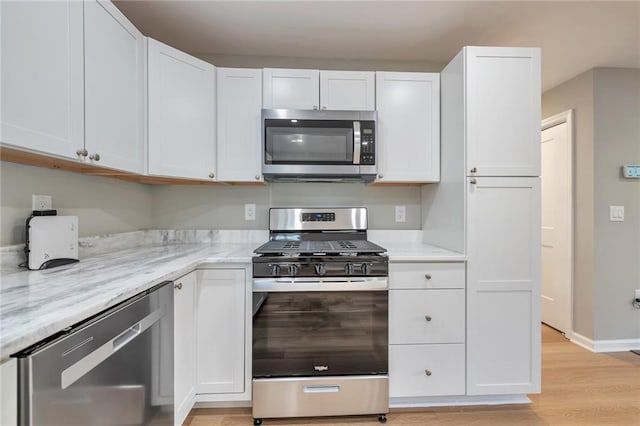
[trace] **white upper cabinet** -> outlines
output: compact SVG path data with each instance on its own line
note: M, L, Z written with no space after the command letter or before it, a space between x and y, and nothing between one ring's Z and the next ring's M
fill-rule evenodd
M83 86L83 6L81 2L71 1L43 2L12 2L4 1L0 3L1 21L1 114L0 141L18 147L76 159L76 152L84 147Z
M152 39L148 39L148 82L149 86L148 101L148 173L154 175L199 179L211 179L210 175L215 175L215 118L215 66Z
M378 150L379 154L378 175L377 182L438 182L440 174L440 78L438 73L418 73L376 72L376 89L378 117Z
M280 69L266 68L263 71L263 99L262 106L266 109L318 109L320 104L319 101L319 70Z
M320 71L320 108L330 110L375 110L375 72L347 71Z
M93 0L84 0L85 44L85 145L89 160L95 164L117 169L140 173L145 172L146 106L146 45L144 37L112 3Z
M245 182L262 182L261 132L262 70L255 69L217 68L217 165L218 173L217 180L222 181Z
M465 60L466 79L466 108L467 174L478 176L538 176L540 172L540 109L541 101L540 78L540 50L535 48L473 47L466 47L463 52Z
M365 110L375 110L375 72L347 71L327 71L292 69L279 69L265 68L263 72L263 108L272 109L282 108L286 109Z

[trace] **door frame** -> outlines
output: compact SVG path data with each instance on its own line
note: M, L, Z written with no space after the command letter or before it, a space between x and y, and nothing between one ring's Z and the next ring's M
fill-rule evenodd
M569 340L573 340L573 321L574 299L574 198L573 160L574 131L573 133L573 110L571 109L546 118L541 121L541 132L552 127L565 123L567 124L567 152L569 160L567 166L569 173L568 172L569 199L567 216L568 223L569 243L568 247L569 253L568 259L569 259L570 280L569 309L565 316L569 328L565 331L565 335Z

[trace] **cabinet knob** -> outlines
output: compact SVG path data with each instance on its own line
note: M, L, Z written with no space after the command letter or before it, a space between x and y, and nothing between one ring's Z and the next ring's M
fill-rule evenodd
M378 173L378 178L381 179L385 176L381 173L379 175Z
M432 374L432 372L430 370L426 369L425 370L425 375L427 376L431 376Z
M100 159L100 155L97 153L91 155L90 154L89 159L95 161L99 161Z
M260 180L260 175L255 175L255 180Z
M474 178L471 178L470 180L470 184L476 184L477 182L478 181Z
M425 279L430 280L432 278L431 274L427 273L426 275L425 273Z
M432 320L432 317L428 315L425 315L425 319L428 323L429 322Z
M88 155L88 151L86 149L82 148L83 149L78 149L76 152L77 155L80 156L87 157Z
M180 290L181 290L183 285L181 284L183 283L175 283L174 286L175 289Z
M477 173L477 169L478 168L474 167L472 168L471 168L470 172L473 173Z
M318 110L318 105L313 105L313 110Z
M326 106L321 106L323 107L320 109L325 110L327 109Z
M215 176L215 174L213 173L209 173L208 177L213 179Z

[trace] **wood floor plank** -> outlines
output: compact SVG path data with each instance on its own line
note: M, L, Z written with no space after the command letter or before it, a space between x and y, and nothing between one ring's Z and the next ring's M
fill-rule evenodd
M388 425L469 426L560 425L593 425L640 426L640 356L630 352L595 354L570 342L560 333L550 327L542 326L542 393L530 396L531 404L488 406L442 407L423 409L394 409L388 416ZM251 408L230 408L226 409L193 409L185 422L185 426L219 426L252 425ZM369 426L380 425L375 416L351 416L305 419L267 419L264 426L302 425L319 426Z

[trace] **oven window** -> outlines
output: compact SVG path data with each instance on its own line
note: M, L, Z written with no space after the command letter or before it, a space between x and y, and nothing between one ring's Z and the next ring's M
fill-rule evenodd
M267 127L266 132L266 159L268 164L297 164L302 163L307 164L311 163L322 164L353 164L353 128L295 127Z
M280 377L303 376L385 374L388 370L388 291L363 291L359 292L276 292L258 294L266 297L253 318L253 377Z

